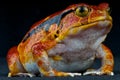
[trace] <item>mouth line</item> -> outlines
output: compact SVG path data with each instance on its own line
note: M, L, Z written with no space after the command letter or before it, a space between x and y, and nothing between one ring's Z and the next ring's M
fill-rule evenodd
M95 27L93 26L99 24L97 23L108 21L106 22L112 23L112 20L104 19L105 20L101 20L93 22L86 24L81 25L79 26L75 26L70 29L77 28L86 29L91 27L91 26Z

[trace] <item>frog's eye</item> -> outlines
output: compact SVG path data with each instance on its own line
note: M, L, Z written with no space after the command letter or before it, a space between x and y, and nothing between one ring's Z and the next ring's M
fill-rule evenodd
M89 11L88 7L85 6L81 6L79 7L75 10L75 14L81 17L87 16L89 12Z

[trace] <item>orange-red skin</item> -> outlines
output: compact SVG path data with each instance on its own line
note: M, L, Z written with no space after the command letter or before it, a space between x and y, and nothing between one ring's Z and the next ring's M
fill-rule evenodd
M98 6L94 6L85 4L83 3L79 3L81 4L75 4L71 5L65 9L57 12L49 16L48 16L47 20L59 14L65 10L67 11L68 10L74 9L78 6L80 6L78 5L84 6L84 5L92 8L96 10L99 8L101 10L106 10L109 6L109 4L107 3L102 3ZM43 19L37 22L31 26L31 29L33 29L34 27L38 27L36 26L44 22L45 20L46 22L46 18L44 19ZM96 13L95 15L97 16ZM99 16L99 15L98 14L98 16ZM86 22L86 21L85 20L85 22Z
M10 49L8 52L7 59L8 65L13 64L15 62L19 55L17 50L17 46L15 46L11 48ZM11 59L12 59L12 60L11 61Z
M105 51L106 55L105 57L106 61L107 62L103 63L104 67L103 65L102 70L104 72L109 72L113 71L114 63L114 59L112 53L110 49L104 45L102 45L103 50ZM105 65L104 66L104 64L105 64ZM112 64L112 65L111 66L111 64Z
M22 61L20 62L27 63L27 60L28 62L30 58L31 60L31 57L28 57L28 60L25 59L25 55L29 55L27 53L32 49L34 53L34 57L39 57L43 55L42 52L42 51L47 50L55 46L56 44L56 43L53 39L55 38L52 38L52 34L58 30L60 29L56 27L56 24L52 24L54 25L52 28L52 25L50 30L49 30L51 33L43 31L39 32L40 35L34 37L34 34L33 37L34 38L39 38L37 39L41 38L41 40L40 41L36 40L36 42L33 38L33 40L30 45L28 44L31 39L31 37L28 38L25 42L21 42L19 45L19 47L16 46L12 48L8 51L7 58L8 66L10 66L14 64L17 57L18 59L21 56L20 60ZM41 24L45 21L48 20L53 17L60 14L61 12L69 10L75 10L75 8L81 5L81 6L85 6L84 5L89 7L93 10L91 14L90 15L90 16L82 18L80 18L77 16L75 16L72 14L65 19L64 19L60 22L64 22L70 20L71 20L71 23L69 23L65 24L63 28L61 29L61 33L64 33L69 27L69 25L73 25L73 23L80 22L82 24L84 24L89 23L89 19L91 22L97 19L96 18L97 16L101 16L104 14L100 13L97 13L96 10L98 9L102 10L106 10L107 9L109 5L107 3L103 3L98 6L96 6L88 5L83 3L81 4L75 4L68 7L64 10L57 12L44 19L39 21L32 25L30 30L26 33L28 34L31 30L35 28L40 24ZM114 64L113 60L113 56L112 56L110 51L107 47L103 46L104 51L107 53L108 53L106 57L106 59L110 60ZM104 73L106 71L104 70L108 70L112 71L113 70L113 66L107 65L105 65L102 69ZM66 76L69 75L63 72L58 72L54 70L54 74L60 76ZM38 61L37 65L38 64L40 67L43 64L42 61ZM18 54L23 52L21 51L26 51L22 53L26 53L24 55L20 55ZM48 72L46 75L46 76L48 75L49 76ZM46 38L45 39L45 40L42 39ZM13 65L12 69L14 67ZM19 71L18 69L17 73ZM27 48L26 46L27 44ZM11 68L10 70L12 70ZM49 39L51 40L48 40ZM107 69L108 68L110 69Z

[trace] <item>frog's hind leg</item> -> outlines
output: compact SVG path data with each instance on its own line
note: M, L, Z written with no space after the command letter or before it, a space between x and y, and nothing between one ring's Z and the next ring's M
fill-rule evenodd
M20 73L25 73L26 72L21 63L20 64L19 55L17 50L17 46L13 47L8 51L7 58L8 66L10 73L9 71L8 77L10 77L18 75Z
M105 45L101 45L101 47L99 49L97 54L96 55L97 58L101 58L102 60L102 67L101 65L100 69L96 70L92 69L89 69L86 73L85 71L84 75L113 75L115 74L111 71L113 71L114 61L112 53L109 48L108 49Z

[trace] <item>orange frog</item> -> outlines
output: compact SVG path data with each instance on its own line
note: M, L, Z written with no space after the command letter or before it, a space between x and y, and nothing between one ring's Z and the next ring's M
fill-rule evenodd
M75 4L68 7L64 10L51 15L44 19L35 23L27 33L18 46L13 47L9 50L7 55L7 59L9 70L10 71L8 75L9 77L14 76L28 76L30 77L39 75L44 76L70 76L91 75L114 75L113 70L114 62L112 53L110 49L108 48L103 44L102 43L105 39L107 35L110 31L112 27L112 19L110 15L109 14L109 4L105 3L102 3L97 6L95 5L88 5L86 4L83 3L79 4ZM97 69L89 69L94 62L94 61L97 58L102 60L101 68Z

